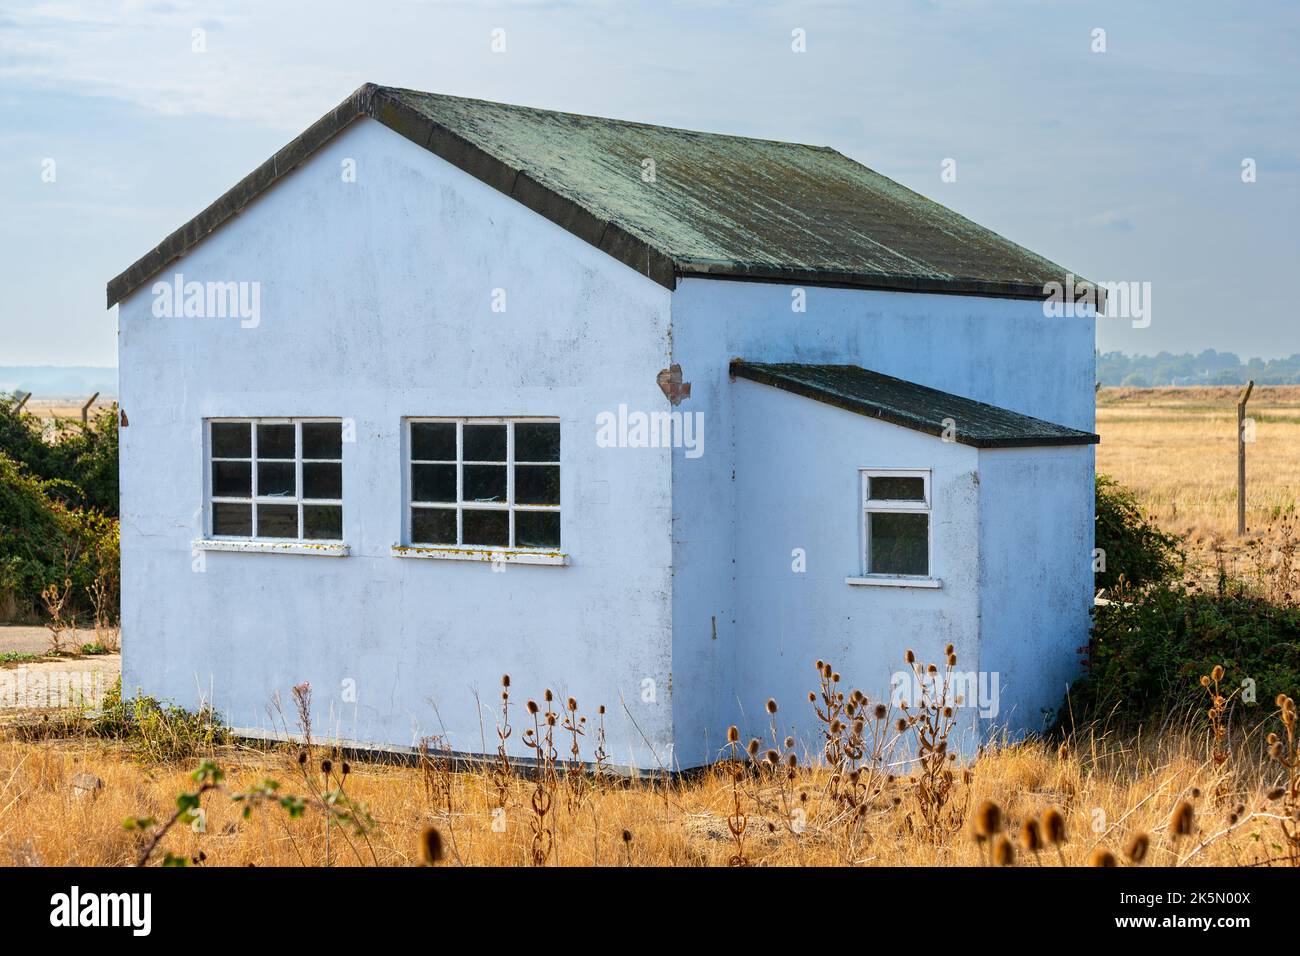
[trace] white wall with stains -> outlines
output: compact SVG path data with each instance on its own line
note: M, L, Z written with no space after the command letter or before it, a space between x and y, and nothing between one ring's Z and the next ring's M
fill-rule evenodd
M410 746L423 735L445 734L455 750L493 752L500 675L510 673L516 702L512 752L523 755L521 703L549 686L591 715L604 703L614 763L653 766L671 742L671 492L667 450L597 448L594 416L623 402L651 409L665 404L655 379L669 355L669 292L372 120L362 119L160 277L261 283L261 323L245 329L234 319L154 318L150 282L122 304L120 315L121 404L130 421L121 434L124 692L137 690L190 705L207 698L238 728L274 729L266 711L277 693L288 704L292 684L312 683L317 737ZM566 567L519 566L393 557L402 527L400 428L410 415L556 415L562 420L562 548L572 556ZM203 526L203 419L220 416L335 416L355 420L356 441L344 446L344 531L349 557L190 552ZM507 292L504 314L489 307L497 288ZM356 182L344 182L342 170L355 159Z

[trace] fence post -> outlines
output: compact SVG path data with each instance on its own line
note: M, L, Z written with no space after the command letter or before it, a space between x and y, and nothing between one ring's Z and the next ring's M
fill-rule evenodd
M1237 405L1238 484L1237 495L1237 530L1238 536L1243 536L1246 531L1246 514L1245 505L1246 483L1246 445L1244 432L1246 404L1252 392L1254 384L1253 380L1248 380L1239 398Z

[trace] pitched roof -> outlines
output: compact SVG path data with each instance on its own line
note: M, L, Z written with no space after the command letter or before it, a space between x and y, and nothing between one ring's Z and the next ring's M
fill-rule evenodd
M1044 283L1064 280L1067 270L828 148L669 128L366 84L107 285L109 306L119 301L230 218L361 115L371 117L671 289L679 276L707 276L1005 297L1044 298ZM643 161L654 160L653 183L643 180Z
M938 436L943 435L950 419L954 423L953 440L980 448L1025 447L1098 443L1099 436L851 365L752 363L737 359L730 364L731 375L758 382L893 424Z

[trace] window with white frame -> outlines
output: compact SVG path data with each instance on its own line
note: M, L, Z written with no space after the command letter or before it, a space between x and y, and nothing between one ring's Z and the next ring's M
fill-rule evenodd
M560 424L557 419L529 418L408 418L406 447L409 467L407 478L407 540L411 545L493 549L558 550L561 542L560 485Z
M342 541L342 424L340 420L302 419L216 419L208 421L208 528L213 539Z
M861 473L864 554L863 569L865 574L911 577L928 577L930 573L931 524L930 517L930 470L864 469Z

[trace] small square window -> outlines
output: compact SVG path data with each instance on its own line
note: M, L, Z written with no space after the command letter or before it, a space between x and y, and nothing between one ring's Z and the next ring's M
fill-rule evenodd
M880 469L861 472L863 519L863 574L899 577L928 577L931 572L930 539L931 535L930 474L928 470L906 470Z

